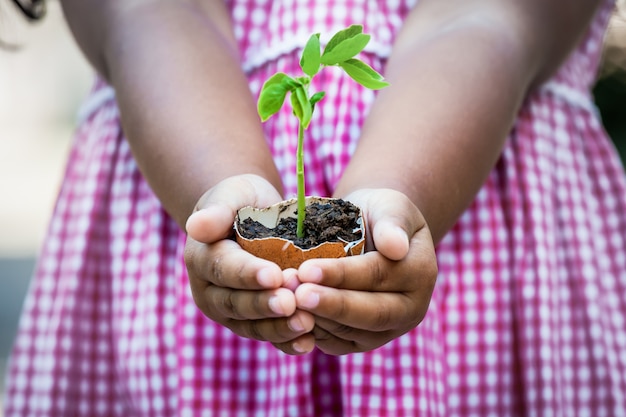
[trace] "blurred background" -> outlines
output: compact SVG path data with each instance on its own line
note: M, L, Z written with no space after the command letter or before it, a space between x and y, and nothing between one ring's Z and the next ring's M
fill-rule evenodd
M0 383L0 403L7 357L14 337L21 306L59 186L78 108L92 81L91 69L82 57L64 23L58 1L48 1L48 17L34 25L27 24L8 1L0 0L0 39L6 43L18 45L19 51L0 50ZM626 11L615 15L608 38L603 72L594 92L606 128L624 157L626 153Z
M58 1L48 1L48 16L41 21L29 26L10 1L0 0L0 39L6 44L15 45L20 48L15 51L0 48L0 404L2 399L6 361L15 333L19 314L38 250L42 240L58 189L79 105L91 86L92 72L80 53L64 23Z

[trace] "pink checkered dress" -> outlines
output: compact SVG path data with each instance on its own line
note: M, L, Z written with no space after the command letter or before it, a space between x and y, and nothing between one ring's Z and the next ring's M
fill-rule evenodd
M626 416L626 177L617 155L600 124L589 93L599 56L604 28L611 6L608 0L586 36L554 78L526 100L500 158L475 200L438 248L440 275L426 320L413 331L372 352L332 358L317 351L304 357L287 356L266 343L242 339L204 317L193 304L183 261L184 235L166 214L138 170L122 133L112 90L100 82L86 104L62 188L25 308L8 373L5 416L285 416L312 417L335 416ZM363 23L374 40L362 57L379 70L412 1L306 1L230 0L229 4L253 94L257 94L263 79L278 69L289 73L297 68L296 54L311 32L331 33L353 22ZM330 194L356 145L360 127L374 95L335 71L318 79L329 95L320 105L307 142L307 188L311 194ZM294 193L295 126L288 109L264 126L289 196Z

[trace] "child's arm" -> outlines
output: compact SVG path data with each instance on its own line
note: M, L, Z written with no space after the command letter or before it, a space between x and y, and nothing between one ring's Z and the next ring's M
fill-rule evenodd
M432 249L472 200L497 160L517 112L528 91L552 74L583 34L599 3L595 0L573 2L562 0L465 0L453 1L421 0L413 11L397 40L385 74L391 86L381 91L365 124L358 147L336 191L336 195L364 205L377 252L333 262L312 259L299 269L299 279L305 283L296 290L297 307L315 314L317 345L327 352L344 353L375 348L415 327L425 315L433 286L436 267ZM404 213L392 209L384 213L381 204L389 189L399 191L394 200ZM404 238L399 237L398 229L408 231ZM407 204L404 195L415 205ZM403 260L390 263L389 258Z
M419 1L398 38L384 75L393 86L382 90L363 130L362 139L337 191L341 195L365 186L389 187L405 193L423 212L437 243L471 201L495 163L522 101L529 90L547 78L558 66L581 37L594 13L599 1L589 0L573 3L562 0L503 1L499 0L445 1Z
M140 169L170 215L183 227L201 195L220 180L235 174L252 173L268 179L280 192L280 180L264 138L254 101L240 67L237 45L231 33L230 19L222 1L123 0L63 0L62 4L68 23L85 54L96 68L115 88L124 130Z
M283 283L283 273L275 263L253 257L225 237L232 231L235 210L246 205L267 206L281 199L281 183L263 134L253 98L241 69L236 44L231 34L230 19L222 1L138 0L62 0L65 15L77 41L94 66L115 88L125 134L141 171L169 214L183 227L194 209L205 208L190 226L198 240L188 237L185 254L194 301L205 314L240 335L284 344L283 350L294 352L289 341L312 329L312 319L308 313L300 312L291 318L306 323L302 330L291 330L286 317L294 314L295 300L292 292L280 287Z

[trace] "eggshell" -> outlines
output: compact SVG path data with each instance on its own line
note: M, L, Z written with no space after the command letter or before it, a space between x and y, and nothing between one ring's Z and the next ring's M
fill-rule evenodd
M255 256L275 262L283 269L292 268L297 268L306 260L316 258L339 258L347 256L359 255L363 253L365 244L365 225L361 214L359 218L362 239L352 242L327 242L309 249L303 249L295 245L291 241L277 237L272 237L256 239L249 239L242 236L239 231L238 226L239 222L249 218L258 222L269 228L275 228L281 219L287 217L296 217L297 199L290 199L266 208L245 207L239 210L235 223L236 240L242 248ZM306 197L306 205L317 202L326 203L333 199L317 197Z

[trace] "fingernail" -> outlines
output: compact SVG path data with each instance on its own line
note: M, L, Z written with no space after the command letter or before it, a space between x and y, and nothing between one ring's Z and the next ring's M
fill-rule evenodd
M297 271L293 269L288 269L283 272L283 282L282 286L294 292L295 292L298 287L300 283L298 278Z
M323 277L322 270L321 268L317 267L310 267L306 269L305 270L303 276L303 281L309 282L312 283L319 283L321 282Z
M293 348L296 352L301 353L306 353L308 352L300 343L296 342L295 341L292 345Z
M271 310L275 313L280 315L284 315L284 312L283 307L280 302L279 297L275 296L273 296L269 299L268 303Z
M301 320L296 317L294 317L289 320L288 324L291 330L295 332L303 332L305 329L303 324Z
M318 306L320 298L319 294L316 292L312 291L307 293L304 298L298 301L300 301L299 305L305 308L312 309Z
M262 287L267 288L274 288L275 286L275 280L272 276L272 271L268 268L263 268L257 272L257 281Z

